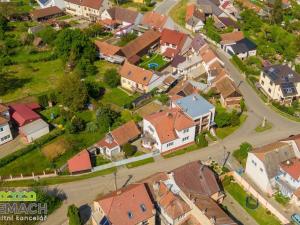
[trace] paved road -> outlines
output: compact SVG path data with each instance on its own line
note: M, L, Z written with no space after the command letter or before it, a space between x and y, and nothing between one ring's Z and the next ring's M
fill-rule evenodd
M241 128L231 135L220 142L212 145L204 149L187 154L164 160L159 157L151 164L132 169L122 168L118 170L116 181L117 179L118 188L127 183L134 182L146 177L156 172L171 170L191 161L198 160L206 160L210 158L223 163L224 152L236 150L241 143L246 141L257 147L286 137L292 134L300 133L300 127L299 123L292 121L280 116L267 106L261 100L250 86L246 83L244 78L234 66L230 62L225 54L221 51L217 50L218 55L225 63L226 68L237 84L240 84L239 87L245 99L248 109L248 118ZM98 195L106 193L114 189L114 175L107 175L86 180L58 185L51 186L63 190L66 194L68 199L64 203L62 207L52 214L44 224L47 225L59 225L66 221L66 209L69 204L75 204L78 206L84 206L84 212L90 213L89 208L86 204L90 204ZM273 124L273 128L262 133L258 133L254 131L255 127L260 124L264 116ZM165 14L168 12L171 6L175 4L176 0L167 0L157 6L156 11ZM234 160L229 159L229 165L234 164Z
M170 10L178 1L179 0L165 0L163 1L158 3L154 10L154 11L158 13L167 15Z

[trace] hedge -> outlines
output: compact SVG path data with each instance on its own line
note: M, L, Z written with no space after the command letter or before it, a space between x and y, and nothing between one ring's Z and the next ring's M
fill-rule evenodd
M64 133L64 131L59 129L55 129L48 134L38 139L33 143L13 153L6 156L0 160L0 167L2 167L10 163L20 157L49 142L55 138L59 136Z

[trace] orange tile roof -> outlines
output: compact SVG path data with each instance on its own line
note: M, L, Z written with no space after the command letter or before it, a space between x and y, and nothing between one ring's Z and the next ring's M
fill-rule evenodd
M112 224L121 225L135 225L140 223L145 220L147 220L154 216L154 211L153 213L154 208L151 200L144 184L131 184L126 187L113 192L102 197L98 201L104 213ZM133 216L129 219L129 213ZM142 209L143 206L145 210Z
M177 219L182 216L189 212L191 209L187 203L178 195L176 195L171 191L169 189L163 182L159 182L159 189L157 195L157 201L159 205L163 208L165 213L174 220Z
M299 150L300 150L300 134L296 134L298 135L293 135L287 138L282 140L283 141L294 141L296 144Z
M143 19L141 23L142 25L146 25L152 27L150 28L158 29L162 29L166 22L168 18L167 16L163 15L160 14L153 11L151 11L144 14Z
M145 119L151 123L155 128L161 143L166 143L174 140L178 138L176 133L176 129L178 131L192 127L195 125L193 121L183 113L180 109L175 108L165 111L159 112L149 115L144 118Z
M295 157L291 159L289 159L285 161L280 164L281 169L285 171L287 173L293 178L296 180L299 180L300 176L300 159L299 159Z
M122 78L123 77L127 79L135 82L139 84L146 85L146 86L149 85L153 75L153 72L139 67L129 63L129 62L126 61L123 65L120 70L120 74Z
M140 131L134 121L130 121L113 130L111 133L116 142L120 145L126 144L127 143L132 140L136 138L140 135Z
M104 138L100 140L100 141L95 144L95 146L103 148L105 147L111 149L119 145L118 144L115 140L110 140L113 138L108 137L104 137Z
M186 21L188 21L193 15L196 8L196 5L192 3L193 4L189 4L186 8L185 22Z
M32 18L35 19L37 19L50 16L55 15L61 14L64 12L61 9L56 6L53 6L49 7L40 9L36 9L34 10L30 13Z
M200 54L203 60L206 64L213 60L213 59L217 58L217 57L213 50L208 47L205 48L200 50Z
M232 97L233 93L234 95L234 97L240 97L241 95L241 94L234 82L227 76L224 76L218 80L215 84L218 91L223 97L224 99L228 97Z
M228 33L222 34L221 35L221 43L224 44L232 43L242 40L244 37L244 35L242 31L237 31L235 32Z
M0 117L0 125L6 124L8 121L7 119L1 116Z
M73 173L75 172L79 172L89 170L92 168L89 152L85 149L83 150L69 160L68 161L68 166L69 172Z
M104 42L97 40L96 39L95 44L96 46L99 51L103 54L108 56L112 56L116 54L121 48L117 46L115 46L103 41Z

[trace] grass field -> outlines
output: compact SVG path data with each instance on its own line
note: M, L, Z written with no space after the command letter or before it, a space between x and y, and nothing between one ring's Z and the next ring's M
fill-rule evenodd
M243 188L236 183L231 183L229 184L224 186L225 191L229 193L247 212L250 216L251 216L256 220L258 224L263 225L277 225L281 224L277 219L277 218L260 205L255 209L251 209L246 206L246 202L247 194L243 189Z
M36 95L50 90L54 88L60 76L63 76L64 72L60 60L52 60L54 61L32 63L16 64L18 65L7 66L8 74L5 78L7 83L10 85L10 89L5 94L0 97L4 102L8 102L12 101L29 96Z
M263 132L272 128L272 124L270 122L266 122L265 126L263 128L261 124L255 128L255 131L258 132Z
M216 133L217 137L221 138L222 139L223 139L231 134L237 130L245 121L247 117L247 115L243 114L240 117L240 125L236 126L231 126L222 128L218 128L216 129Z
M181 0L180 2L171 9L170 14L171 17L174 21L175 22L182 26L185 26L185 20L186 10L188 2L188 0Z
M139 66L144 68L147 69L153 69L158 71L166 65L167 63L160 54L154 54L152 57L148 58L145 57L142 63L139 64ZM149 63L150 65L151 63L155 63L158 64L158 67L154 68L149 67Z
M169 158L184 154L188 152L192 152L193 151L201 149L195 144L190 146L189 146L185 148L178 150L175 151L165 155L162 156L165 158Z
M102 98L101 100L103 103L107 103L107 104L111 103L121 107L126 104L129 103L137 97L139 95L131 95L131 96L127 94L127 93L122 90L118 88L113 88L111 89L106 89L106 93L105 94Z

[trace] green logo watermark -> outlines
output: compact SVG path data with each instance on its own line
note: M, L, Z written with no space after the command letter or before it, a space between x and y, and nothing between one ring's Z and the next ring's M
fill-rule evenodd
M23 191L19 192L13 191L0 191L0 202L33 202L37 201L36 193L33 191Z

